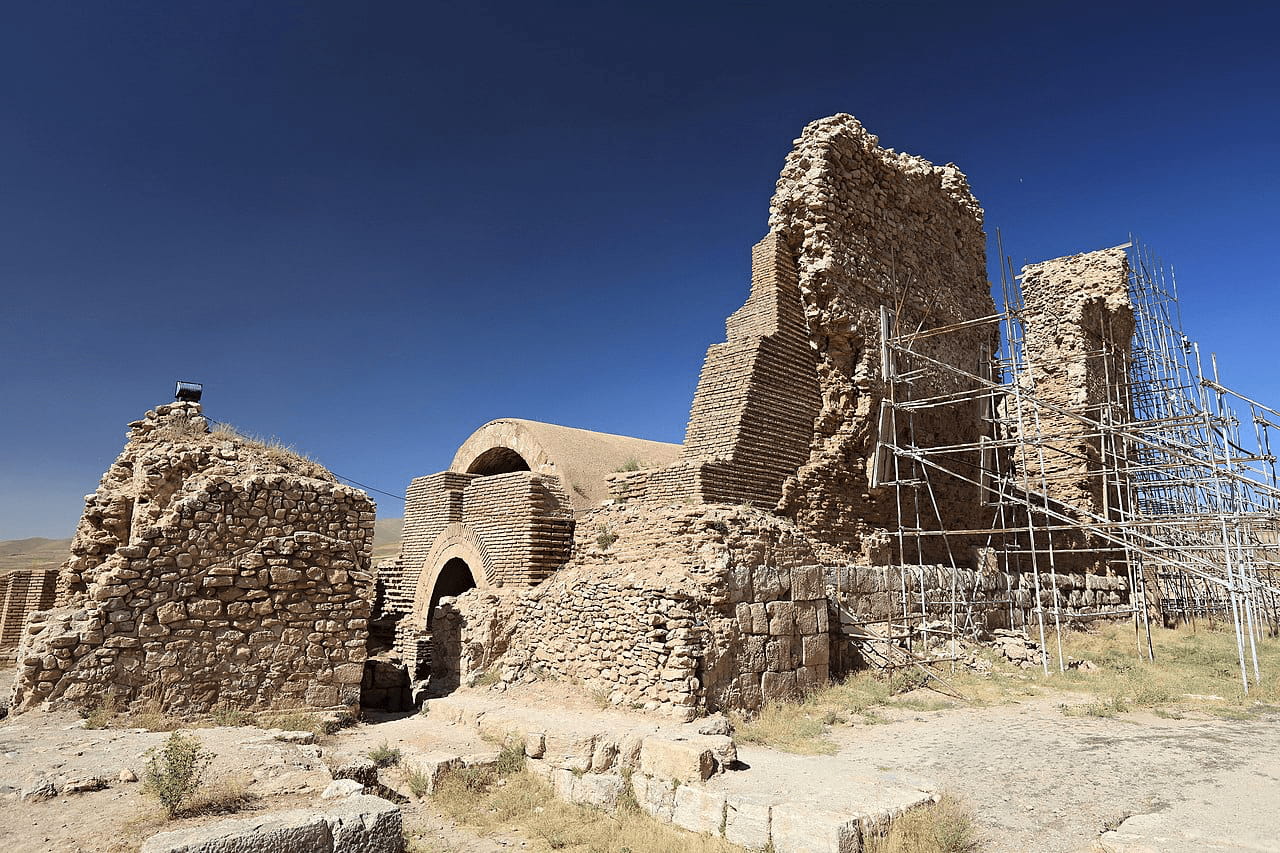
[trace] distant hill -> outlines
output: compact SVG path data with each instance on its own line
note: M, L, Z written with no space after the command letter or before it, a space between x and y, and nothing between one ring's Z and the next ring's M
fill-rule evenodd
M400 550L402 536L403 518L388 518L375 521L375 532L373 558L375 563L382 559L396 556Z
M32 568L43 569L57 568L69 555L71 539L51 539L36 537L16 540L0 540L0 574L15 570Z
M31 568L44 569L58 568L68 557L71 539L51 539L35 537L15 540L0 540L0 575L14 570ZM400 549L403 523L403 518L377 519L375 524L374 561L396 556Z

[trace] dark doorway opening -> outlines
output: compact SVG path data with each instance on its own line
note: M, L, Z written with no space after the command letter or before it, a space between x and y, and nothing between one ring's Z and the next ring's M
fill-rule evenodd
M447 596L456 596L477 586L473 573L467 563L460 558L454 557L445 563L432 590L426 624L430 626L436 606L441 598Z
M468 468L467 473L486 476L530 470L529 464L520 454L510 448L502 447L495 447L480 453Z

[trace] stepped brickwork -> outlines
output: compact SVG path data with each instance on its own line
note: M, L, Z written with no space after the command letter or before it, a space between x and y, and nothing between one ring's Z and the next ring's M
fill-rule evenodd
M0 577L0 658L12 658L20 641L27 618L34 612L46 609L54 604L58 574L57 570L23 569L13 571Z

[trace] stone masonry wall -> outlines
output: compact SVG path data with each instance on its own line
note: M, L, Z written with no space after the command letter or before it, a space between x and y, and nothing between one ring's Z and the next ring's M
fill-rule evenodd
M750 299L728 321L728 342L710 348L693 403L682 461L675 466L613 478L613 495L622 500L744 502L783 513L809 534L826 562L893 560L899 521L893 488L872 488L871 470L881 427L881 405L888 391L882 370L882 307L892 311L892 334L945 325L995 314L986 277L982 212L959 169L884 149L852 116L841 114L810 123L788 155L770 206L769 233L753 250L753 284ZM887 439L927 446L976 443L984 428L978 406L959 402L919 412ZM981 375L980 362L997 349L993 325L979 325L923 340L915 348L920 355ZM936 472L931 478L940 513L952 527L974 527L979 511L972 486ZM935 369L912 386L917 398L966 390L961 379ZM941 544L931 543L927 560L943 559ZM917 364L897 363L903 373L927 362Z
M901 626L909 612L911 624L933 620L950 625L954 614L956 627L964 632L1037 626L1039 619L1037 604L1047 626L1052 626L1052 612L1056 602L1063 620L1081 620L1128 605L1128 578L1069 572L1058 573L1056 588L1048 572L1042 573L1038 589L1032 572L1003 572L990 563L978 570L954 569L948 566L849 566L825 567L826 594L832 606L830 621L833 638L833 674L841 674L860 664L852 644L865 634L866 627L885 628L891 621ZM985 562L980 554L976 562ZM958 602L953 615L953 601Z
M986 273L982 211L955 165L936 166L918 157L887 150L850 115L841 114L810 123L788 155L770 207L770 225L793 251L812 344L817 353L822 408L816 419L811 457L788 483L780 509L818 542L831 546L823 552L833 561L843 553L874 563L891 554L892 544L880 534L899 528L893 489L870 489L869 469L879 434L879 409L887 391L881 375L881 306L895 311L895 328L902 333L994 314ZM929 446L975 441L982 428L976 406L947 406L915 414L913 429L916 444ZM994 351L994 327L982 326L921 341L917 352L975 373L982 354ZM933 486L942 516L956 527L976 521L972 486L935 476ZM958 381L937 370L931 387L912 387L916 399L959 389ZM900 372L915 365L898 364Z
M196 403L159 406L131 426L129 443L90 496L62 576L57 607L31 615L19 652L12 707L94 707L110 695L123 704L145 699L174 712L205 712L221 705L241 708L354 706L358 701L374 582L369 568L375 507L363 492L342 485L315 463L227 432L211 432Z
M1125 385L1134 327L1133 308L1129 299L1129 269L1125 249L1116 248L1054 259L1022 268L1026 343L1028 370L1022 384L1041 402L1053 408L1037 407L1037 423L1025 425L1046 437L1043 466L1038 455L1023 447L1016 461L1028 470L1031 489L1046 493L1055 501L1095 514L1103 514L1109 496L1104 496L1102 449L1098 432L1070 415L1097 421L1109 406L1127 407L1117 395Z
M486 670L509 684L545 678L575 679L615 704L639 706L684 718L723 708L758 708L763 701L780 699L825 682L828 676L827 609L820 570L812 565L812 553L789 522L746 507L708 506L618 506L591 512L580 523L574 558L567 567L532 591L478 590L441 602L433 623L433 689L445 690Z

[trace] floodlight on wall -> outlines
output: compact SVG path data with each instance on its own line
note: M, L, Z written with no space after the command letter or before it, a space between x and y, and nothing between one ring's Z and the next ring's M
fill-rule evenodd
M203 386L199 383L180 381L176 381L175 400L179 402L190 402L197 403L201 400Z

